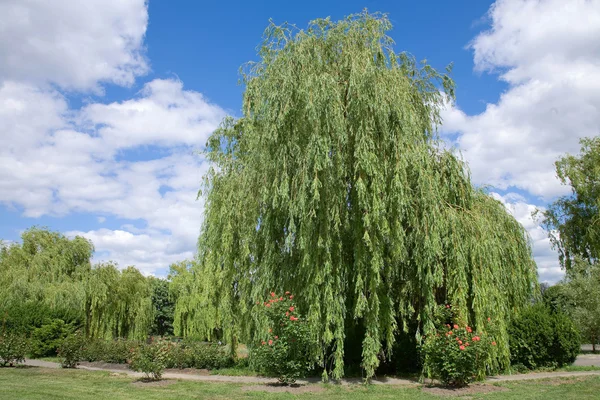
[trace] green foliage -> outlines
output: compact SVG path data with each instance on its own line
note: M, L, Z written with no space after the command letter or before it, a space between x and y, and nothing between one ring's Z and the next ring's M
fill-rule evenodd
M590 264L586 261L576 258L573 263L572 268L568 271L562 286L564 295L567 300L566 310L573 319L582 336L587 343L592 343L594 352L596 349L596 344L600 343L600 263Z
M12 366L17 363L24 361L28 348L28 342L24 337L10 332L3 331L0 334L0 366Z
M258 335L250 354L250 361L255 370L268 376L277 376L280 382L287 384L294 383L296 379L305 376L315 363L310 354L310 332L306 321L298 312L292 295L286 292L284 296L278 296L272 291L271 298L260 307L257 318L262 321L261 325L266 327L262 335Z
M154 318L150 330L150 335L157 336L164 336L173 335L174 303L171 298L169 291L169 284L168 280L150 277L150 284L152 292L152 296L151 296L154 313Z
M441 144L436 134L441 108L453 99L454 85L450 77L404 53L394 53L389 21L384 15L363 13L335 22L328 19L314 20L305 31L289 25L267 27L258 60L244 70L243 116L239 120L226 119L207 141L206 156L213 166L205 177L206 210L198 247L198 261L177 270L177 300L175 320L175 333L210 339L220 337L234 348L237 341L250 342L261 331L253 317L264 292L287 288L297 294L311 334L311 353L334 379L344 374L345 337L359 337L361 365L367 378L372 376L382 359L391 357L397 332L416 324L416 338L435 331L432 314L437 304L452 302L468 324L479 326L492 313L498 320L498 362L508 364L509 357L506 322L511 314L527 304L535 290L537 276L526 232L498 201L473 187L465 164Z
M526 309L512 321L510 332L510 342L511 360L513 364L521 364L527 368L531 369L562 366L572 363L575 359L580 349L580 336L573 323L567 316L560 312L553 312L541 302Z
M60 363L63 368L75 368L84 356L85 338L81 332L77 331L69 335L63 339L58 349L57 353L60 359Z
M421 349L424 360L424 365L423 369L429 378L437 378L446 385L458 387L465 386L475 380L481 380L485 377L487 372L494 370L493 364L494 354L497 348L497 344L493 336L488 333L494 331L491 322L477 330L454 319L451 308L448 307L440 313L445 324L439 323L437 331L426 337Z
M557 175L563 184L571 186L572 194L568 196L563 196L550 205L545 211L538 211L542 217L542 225L547 230L553 246L558 250L560 263L569 270L577 256L591 263L597 262L600 256L600 136L597 137L581 139L581 152L578 156L566 155L555 163Z
M233 359L228 353L224 346L213 343L200 342L187 340L186 341L171 344L168 348L166 363L166 368L180 368L178 369L188 368L209 369L209 370L229 367L233 365Z
M0 244L0 315L8 330L27 335L52 319L60 319L70 325L83 327L87 336L111 338L116 337L126 337L145 339L153 319L153 310L149 280L131 266L120 272L114 264L103 264L91 268L90 259L94 249L91 242L81 237L70 239L59 233L40 228L34 227L22 233L22 243L15 243L8 246Z
M128 267L121 271L112 263L98 264L91 270L87 285L86 313L87 317L86 330L88 336L108 339L115 338L125 338L139 340L146 339L153 320L152 292L149 280L133 267Z
M157 380L159 381L165 368L169 343L159 340L158 340L151 343L144 343L132 350L131 355L130 367L132 370L145 373L148 379Z
M90 362L99 361L110 363L114 363L123 364L127 363L130 358L132 351L140 345L140 342L131 340L120 339L112 340L98 339L96 338L87 340L83 350L82 359Z
M62 341L74 331L73 327L62 320L58 319L54 319L38 328L34 329L31 335L31 345L30 352L32 357L36 358L57 355L57 351Z

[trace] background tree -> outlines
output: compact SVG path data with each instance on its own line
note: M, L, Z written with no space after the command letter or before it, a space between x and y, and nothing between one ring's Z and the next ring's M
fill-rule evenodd
M581 152L578 156L566 155L555 163L557 174L562 184L570 186L572 191L571 195L561 197L550 205L546 211L538 211L542 218L542 226L547 230L553 246L558 250L560 264L570 270L575 257L579 257L591 264L597 262L600 252L600 137L581 139Z
M152 302L154 314L153 322L149 333L152 335L162 336L173 335L174 303L169 291L169 280L152 277L149 277L150 285L152 293Z
M453 81L424 63L419 64L408 54L394 52L392 39L386 35L392 25L384 15L363 13L335 22L323 18L312 22L305 31L289 25L267 27L257 63L250 63L244 73L243 116L237 120L227 119L208 141L205 154L214 166L206 176L204 191L206 198L205 218L198 246L198 264L192 267L188 296L177 301L176 324L199 336L209 337L216 329L222 329L225 339L234 346L236 339L249 340L257 328L253 318L265 293L291 291L311 327L314 356L335 379L344 374L344 358L358 354L367 378L372 377L382 358L390 357L398 331L415 327L415 338L434 331L433 312L437 304L452 303L463 322L479 327L490 316L499 323L497 362L507 364L509 359L506 320L530 300L536 286L536 270L526 232L498 201L473 188L465 165L439 142L436 133L441 108L454 93Z

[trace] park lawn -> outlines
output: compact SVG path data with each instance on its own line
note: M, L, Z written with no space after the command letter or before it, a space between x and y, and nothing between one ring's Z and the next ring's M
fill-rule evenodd
M177 399L235 399L242 398L267 400L272 399L433 399L447 398L424 393L421 387L414 387L379 385L342 387L334 385L320 385L322 391L314 393L271 393L263 391L243 391L244 384L209 383L185 381L167 381L160 386L145 383L135 382L133 378L102 371L92 371L34 368L0 368L0 399L50 399L115 399L158 399L162 400ZM575 399L597 398L600 388L600 376L580 376L575 378L555 378L547 380L512 382L507 382L500 385L509 390L484 394L469 394L469 398L478 399L542 399L547 400L558 399L562 400Z

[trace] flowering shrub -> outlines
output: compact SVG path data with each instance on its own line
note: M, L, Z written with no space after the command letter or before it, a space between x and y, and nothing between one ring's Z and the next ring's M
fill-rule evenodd
M28 349L28 344L25 339L12 333L2 332L0 335L0 366L12 366L16 363L23 362Z
M63 340L58 348L57 353L60 358L60 363L63 368L75 368L83 356L83 351L85 344L85 339L83 335L79 332L75 332L64 339Z
M121 339L109 340L94 338L96 339L88 339L83 349L82 359L90 362L99 361L110 363L117 363L122 364L127 363L132 353L132 349L137 347L141 344L137 341Z
M482 331L475 331L469 326L452 322L450 306L446 306L447 323L439 327L435 333L425 338L422 348L422 353L424 357L424 372L431 378L436 378L449 386L462 387L477 379L481 379L485 377L487 362L489 355L496 343L493 338ZM489 317L487 322L491 323Z
M150 343L145 343L137 347L131 349L131 353L130 368L135 371L146 373L146 379L157 380L159 381L165 368L167 356L170 344L161 340L157 340Z
M260 308L260 312L268 323L268 329L258 339L251 350L250 357L252 366L259 372L271 376L277 376L280 382L287 384L294 383L296 379L304 376L313 364L309 352L310 345L309 340L309 330L305 320L299 314L293 301L294 296L287 291L284 296L279 296L272 292L268 301L263 303Z

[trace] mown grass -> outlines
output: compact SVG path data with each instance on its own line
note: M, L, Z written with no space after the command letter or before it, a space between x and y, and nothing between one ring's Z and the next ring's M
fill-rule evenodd
M0 399L29 399L33 400L50 399L109 399L113 400L126 399L168 400L173 399L253 399L338 399L440 399L440 397L423 392L422 387L392 386L386 385L354 386L320 385L322 391L314 393L274 393L262 391L243 391L243 384L220 383L209 383L185 381L166 382L161 385L135 383L133 378L102 371L91 371L37 368L0 368ZM600 391L600 376L579 376L571 378L554 378L547 380L512 382L504 382L498 385L505 387L506 391L483 394L468 394L469 398L478 399L542 399L547 400L558 399L562 400L575 399L597 398Z

